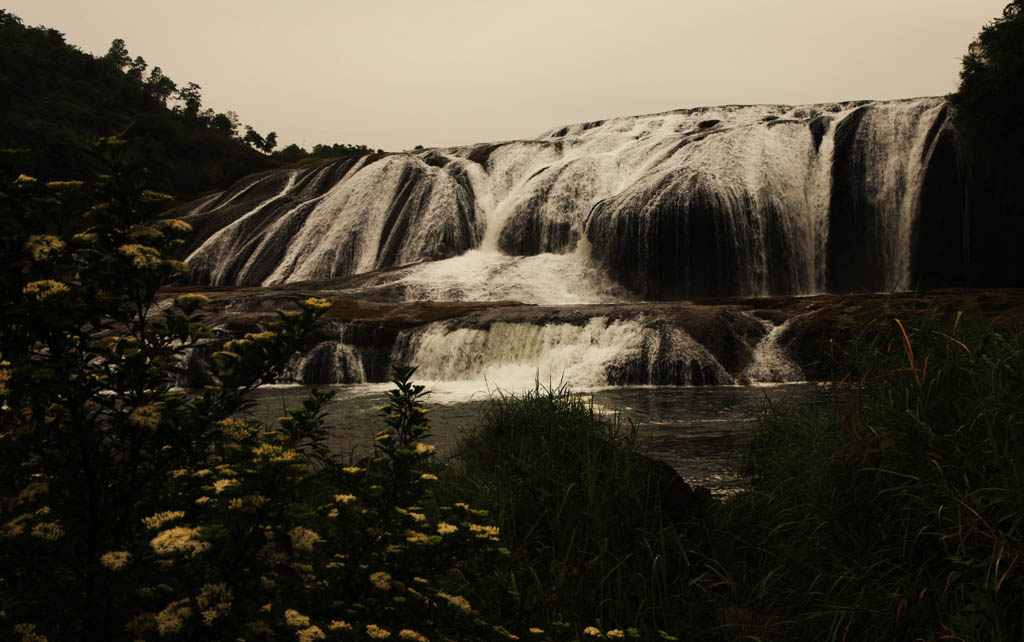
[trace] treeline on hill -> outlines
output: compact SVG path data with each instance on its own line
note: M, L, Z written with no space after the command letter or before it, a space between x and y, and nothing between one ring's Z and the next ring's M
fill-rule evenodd
M1018 285L1024 281L1024 253L1018 252L1017 245L1024 232L1024 182L1021 178L1024 167L1024 29L1024 0L1014 0L1005 7L1001 15L984 27L963 58L960 88L948 98L956 108L958 129L961 133L966 154L964 161L975 187L970 196L972 264L980 265L985 273L972 275L972 281L1002 285ZM977 260L982 257L995 257L995 260Z
M115 39L105 57L94 57L65 42L64 34L52 28L25 26L20 18L0 8L0 139L3 147L26 150L20 164L26 173L43 180L66 180L94 174L100 167L90 148L97 138L116 134L135 141L134 149L161 181L160 188L185 200L212 189L224 188L242 176L304 159L371 153L371 149L361 145L316 145L311 153L293 144L276 153L277 133L261 134L249 126L242 125L235 111L218 112L202 106L201 87L193 81L180 86L155 65L151 69L141 56L132 57L122 39Z

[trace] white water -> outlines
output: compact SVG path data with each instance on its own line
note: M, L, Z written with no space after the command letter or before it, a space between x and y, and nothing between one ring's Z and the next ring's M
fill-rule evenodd
M566 303L631 298L600 274L587 252L573 252L595 205L612 199L616 206L602 210L601 217L644 216L651 202L686 208L695 187L714 194L730 232L742 246L737 265L729 267L743 282L739 294L764 294L781 270L793 294L823 291L834 131L837 123L858 107L852 103L795 108L784 106L731 106L613 119L596 126L574 125L531 140L496 145L485 164L470 159L476 147L459 147L392 155L368 164L363 159L323 195L308 199L296 191L294 174L285 189L213 235L188 258L195 265L209 268L213 284L237 283L246 274L266 274L265 285L369 272L383 267L448 258L453 262L419 270L408 282L425 297L482 299L511 298L527 302ZM922 174L921 158L926 134L943 107L941 98L872 103L857 138L870 166L865 198L884 215L884 239L890 289L909 285L909 242ZM286 197L290 200L275 224L247 231L245 220ZM785 260L769 264L766 242L779 224L790 248ZM514 261L500 252L523 244L540 249L539 257ZM820 114L831 119L816 150L808 123ZM250 255L237 275L225 271L242 247L245 234L255 235L244 248ZM618 241L601 237L601 250L606 254ZM600 236L603 223L591 220L586 228ZM780 223L765 219L768 211L780 212ZM551 231L574 229L570 239ZM244 192L225 200L245 202Z
M208 269L210 285L220 285L233 282L232 277L236 276L225 273L229 263L228 257L238 250L238 245L245 242L243 236L246 222L265 208L286 195L296 183L297 171L291 171L288 175L288 179L280 192L270 199L261 202L237 219L231 224L222 228L212 235L203 245L188 256L186 261L193 269L204 268ZM250 189L250 185L224 202L223 207L235 200Z
M420 264L410 269L407 275L393 282L406 287L403 296L405 300L458 301L518 301L544 305L573 305L577 304L622 302L634 300L635 296L611 280L601 268L588 258L586 245L581 243L575 252L568 254L543 254L527 257L508 256L495 251L472 250L458 257Z
M688 367L694 362L712 370L719 381L731 381L731 377L709 352L681 329L657 330L643 318L614 320L603 317L592 317L583 325L564 323L535 324L495 322L488 329L452 328L443 323L435 323L412 333L405 353L392 355L392 362L406 362L418 365L417 377L432 382L457 382L481 391L497 389L518 393L533 388L538 384L555 387L570 382L575 389L593 389L610 385L610 368L616 367L627 372L644 372L649 379L637 383L658 383L650 379L660 362L681 363Z
M740 377L741 381L752 383L776 383L800 381L804 380L804 375L799 365L794 362L785 351L779 342L783 334L789 326L793 319L789 319L782 324L775 326L769 321L763 321L767 332L754 349L751 363L744 371Z

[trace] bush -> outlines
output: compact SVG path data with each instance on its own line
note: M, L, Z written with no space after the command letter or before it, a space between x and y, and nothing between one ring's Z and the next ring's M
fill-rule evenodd
M767 639L919 640L1018 640L1024 633L1020 612L1024 605L1024 579L1018 566L1024 547L1020 524L1024 500L1024 417L1021 412L1024 383L1024 333L999 334L958 314L950 318L934 310L914 311L895 307L865 318L850 344L833 345L833 372L837 373L833 406L819 414L774 408L764 416L752 450L753 488L726 501L715 564L723 583L714 594L730 630Z
M522 630L538 624L553 636L586 639L605 629L631 637L642 635L660 638L659 629L685 634L702 621L702 607L689 583L697 573L693 549L703 546L704 508L675 473L642 456L636 428L596 412L589 402L565 388L545 389L539 387L522 395L499 395L491 400L480 429L460 447L438 494L463 497L490 512L511 552L507 563L494 569L485 602L499 618ZM671 515L664 507L671 491L692 502L690 515Z
M122 639L296 639L504 637L505 631L479 618L464 593L475 570L499 557L497 530L460 505L424 509L436 476L428 471L434 448L420 441L428 434L419 387L410 383L411 368L395 371L395 390L382 410L387 429L377 436L375 455L360 465L335 460L324 446L323 408L332 394L318 391L271 427L238 420L250 390L279 376L288 358L317 339L315 322L330 303L312 297L254 333L230 342L214 356L216 384L191 394L173 387L185 350L210 333L199 315L205 296L186 293L167 305L155 303L157 289L186 273L187 265L165 258L189 230L186 222L159 217L166 196L143 190L145 172L123 166L125 143L107 138L97 146L108 172L95 182L42 183L24 175L0 176L3 274L0 333L0 494L0 622L9 635L23 640Z

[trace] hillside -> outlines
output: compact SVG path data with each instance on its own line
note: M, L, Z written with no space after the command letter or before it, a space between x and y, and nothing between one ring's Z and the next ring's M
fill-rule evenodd
M223 130L210 126L210 120L196 117L196 110L167 108L167 91L162 99L152 90L153 70L146 82L129 67L127 74L108 59L94 57L65 42L64 35L55 29L25 26L18 17L0 9L0 139L2 147L28 150L19 163L23 172L45 180L79 178L96 170L96 162L89 152L89 144L99 137L117 134L136 141L136 151L145 159L159 188L185 200L212 189L223 188L245 175L275 166L275 161Z

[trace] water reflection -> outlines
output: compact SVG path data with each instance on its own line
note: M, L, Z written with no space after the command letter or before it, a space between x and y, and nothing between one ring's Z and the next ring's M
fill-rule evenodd
M659 386L619 387L594 390L584 393L592 398L597 410L618 415L636 424L642 443L651 456L669 463L690 483L704 485L717 493L727 492L745 484L737 471L745 443L754 425L756 414L766 403L806 406L822 403L828 396L817 384L801 383L772 386L673 387ZM337 394L327 411L327 425L331 427L329 446L334 452L359 458L371 453L373 436L383 427L378 412L390 383L329 386ZM443 451L451 449L461 437L475 428L487 402L486 394L455 394L443 384L432 384L437 391L427 398L435 444ZM286 407L297 407L308 391L300 385L260 388L255 394L256 406L248 413L251 418L272 424Z

